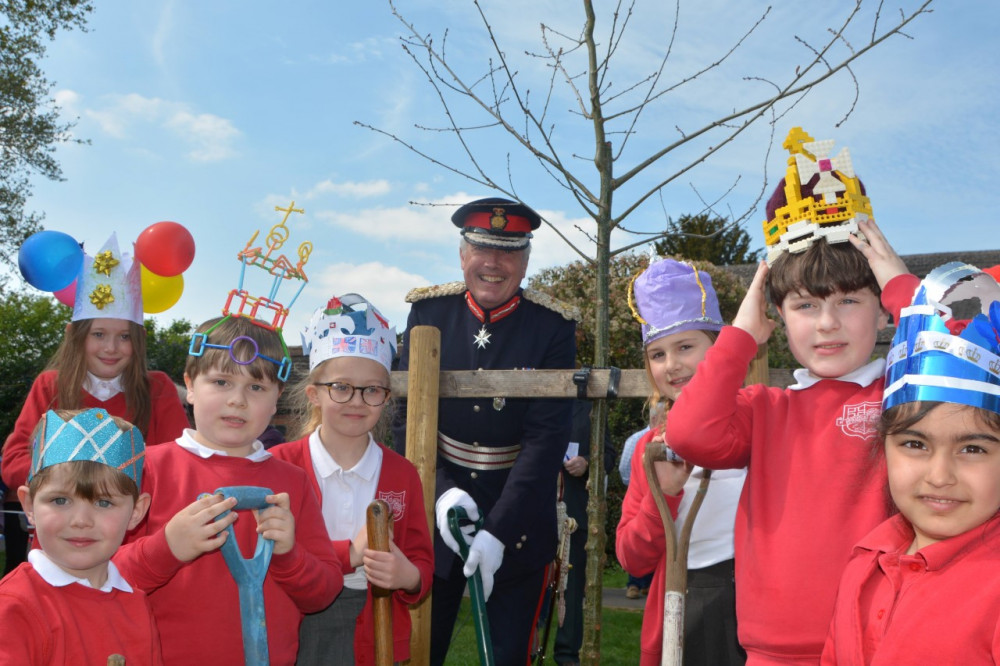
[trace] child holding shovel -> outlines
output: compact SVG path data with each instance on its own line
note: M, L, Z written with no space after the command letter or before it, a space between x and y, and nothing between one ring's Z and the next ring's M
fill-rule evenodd
M662 402L668 410L677 398L723 326L717 298L708 275L684 263L667 259L655 262L633 281L629 301L634 315L642 325L646 369L651 389L650 409ZM684 620L684 663L711 665L743 664L745 657L736 639L735 601L733 575L733 528L735 511L746 470L727 470L715 474L692 529L689 556L687 607ZM682 525L706 471L679 460L655 463L658 488L651 488L643 471L644 452L651 442L664 442L662 422L641 438L632 459L631 479L622 508L616 543L617 556L625 570L635 574L654 571L641 634L641 666L661 664L665 583L667 568L663 526L653 493L662 492L674 517Z

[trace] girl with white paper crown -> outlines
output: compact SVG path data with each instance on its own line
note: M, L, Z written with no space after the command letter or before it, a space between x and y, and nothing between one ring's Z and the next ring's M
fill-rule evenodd
M990 276L969 265L956 262L932 270L917 289L911 306L903 309L887 361L883 406L876 451L879 464L886 464L889 493L898 513L871 531L856 546L842 576L832 622L822 657L822 664L1000 664L1000 382L1000 286ZM979 300L980 312L964 326L952 317L951 304Z
M2 451L2 478L9 488L18 488L26 483L31 457L31 432L48 409L100 408L135 425L150 445L171 441L190 425L172 380L163 372L148 370L139 263L120 251L114 233L95 256L85 255L78 279L71 323L67 325L62 343L44 371L34 381L12 432L7 438ZM17 563L8 558L8 569Z
M329 536L344 568L344 590L327 610L303 618L297 664L374 664L374 638L371 585L392 590L394 662L409 659L410 623L407 605L415 603L429 593L433 571L433 550L423 506L423 492L417 471L408 460L376 441L371 431L390 422L390 371L397 335L372 304L356 293L333 299L315 312L303 336L303 351L309 354L310 372L299 395L304 404L298 439L272 448L271 454L306 469L315 483ZM385 500L392 510L393 526L389 553L367 548L366 509L375 498Z
M630 284L629 303L634 316L641 324L645 364L651 392L647 402L650 412L668 410L692 376L723 326L717 298L708 274L682 262L666 258L653 263ZM685 617L683 663L687 665L722 666L743 664L746 658L736 639L733 530L736 508L746 474L746 469L713 471L707 494L694 523L688 556L688 587ZM664 493L679 532L703 477L703 469L681 461L655 463L659 489L650 489L642 463L647 443L664 439L662 423L656 425L638 441L631 462L631 477L623 503L616 539L616 554L625 571L637 576L653 571L642 628L640 665L658 666L661 662L666 564L664 529L651 492Z

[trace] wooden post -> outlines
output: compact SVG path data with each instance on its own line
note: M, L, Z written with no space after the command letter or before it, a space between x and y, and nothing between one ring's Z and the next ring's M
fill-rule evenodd
M416 326L409 332L409 366L407 392L407 416L406 456L415 465L420 477L424 494L424 506L431 536L436 528L434 514L440 368L440 330L431 326ZM411 665L422 666L429 663L430 647L431 595L429 595L411 609Z
M760 384L769 385L769 374L767 348L767 343L758 346L757 352L750 364L744 385Z

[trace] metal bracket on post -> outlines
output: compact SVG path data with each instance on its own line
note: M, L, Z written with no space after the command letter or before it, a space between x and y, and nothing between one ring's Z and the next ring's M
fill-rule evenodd
M587 398L587 391L591 368L590 366L583 366L573 374L573 381L577 388L577 398L582 400Z
M617 367L608 367L609 371L609 378L606 396L609 399L616 399L618 396L618 392L621 375L621 369Z

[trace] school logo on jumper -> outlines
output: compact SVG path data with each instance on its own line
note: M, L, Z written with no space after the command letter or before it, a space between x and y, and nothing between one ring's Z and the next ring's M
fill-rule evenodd
M392 511L392 517L394 521L399 521L403 516L405 509L405 497L406 491L397 492L385 491L378 491L376 499L382 500L386 502Z
M836 420L836 424L845 435L856 437L867 440L876 434L877 423L881 413L881 402L863 402L855 404L848 404L843 407L843 415Z

